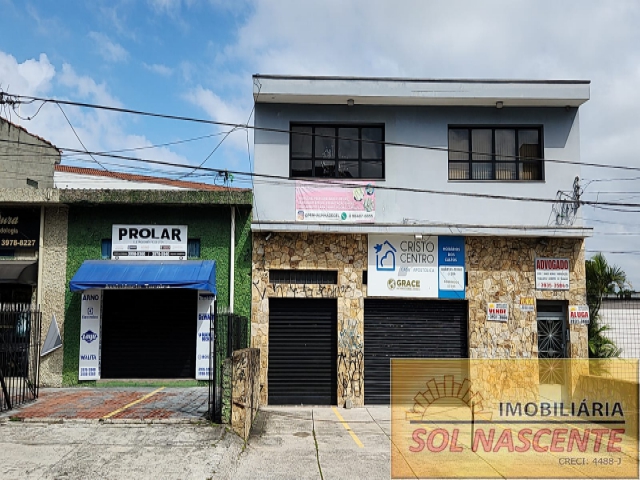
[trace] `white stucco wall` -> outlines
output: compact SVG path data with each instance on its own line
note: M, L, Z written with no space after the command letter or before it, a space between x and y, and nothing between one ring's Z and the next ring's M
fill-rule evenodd
M385 124L385 141L447 149L448 145L448 125L541 126L543 130L544 158L579 161L580 155L578 110L574 108L519 107L498 109L494 107L423 106L302 105L257 103L255 119L256 126L288 130L291 122L380 123ZM389 190L381 188L376 191L376 225L416 225L445 224L455 226L450 232L456 234L455 225L514 226L556 226L551 204L532 202L497 200ZM448 181L448 155L446 151L402 147L387 145L385 151L385 180L375 182L377 186L455 192L463 192L554 199L558 191L571 191L574 178L581 175L579 166L545 161L545 180L532 182L512 181ZM295 223L295 181L262 179L257 176L255 183L254 221ZM289 177L289 134L255 130L255 173ZM572 226L583 226L580 210ZM539 235L539 231L524 234Z

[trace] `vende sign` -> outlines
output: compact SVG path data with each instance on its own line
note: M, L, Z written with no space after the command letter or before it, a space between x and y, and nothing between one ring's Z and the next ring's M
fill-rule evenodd
M577 324L588 325L590 322L590 318L588 305L578 305L574 306L569 306L569 324Z
M508 303L487 303L487 320L490 321L508 322Z
M541 258L535 259L536 283L536 290L569 290L569 259Z

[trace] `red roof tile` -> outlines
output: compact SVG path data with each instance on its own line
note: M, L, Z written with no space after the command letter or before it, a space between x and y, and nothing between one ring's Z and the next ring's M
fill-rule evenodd
M196 190L219 191L233 191L240 192L249 191L250 189L233 188L208 184L199 182L192 182L180 180L174 180L166 178L140 175L89 168L71 166L58 164L54 166L56 171L82 175L106 177L128 181L161 184L169 186Z

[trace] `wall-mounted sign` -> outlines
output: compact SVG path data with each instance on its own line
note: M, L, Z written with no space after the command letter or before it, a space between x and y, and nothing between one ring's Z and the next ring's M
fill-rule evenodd
M297 182L295 198L295 221L321 223L325 222L340 223L373 223L375 219L375 189L373 184L356 184L352 182L348 185L342 186L331 183L324 184L320 182Z
M80 338L79 361L79 380L95 380L100 378L101 324L102 290L83 290L81 301L81 319Z
M520 310L524 312L535 312L535 306L536 302L534 297L520 297L520 303L519 301Z
M196 351L196 379L201 380L210 380L210 375L212 350L213 344L211 336L211 322L213 319L215 300L216 298L214 294L208 291L198 291L197 312L197 328Z
M0 248L38 248L40 217L40 208L0 208Z
M504 322L508 322L508 303L487 303L487 320L490 321Z
M112 260L122 259L129 260L187 260L187 226L181 225L112 225Z
M415 235L394 235L368 235L368 270L367 295L371 297L456 298L465 299L465 258L464 237L425 236L417 239Z
M569 281L570 277L569 270L570 263L568 258L536 258L535 262L536 282L536 290L569 290Z
M590 322L590 318L589 309L588 305L570 305L569 308L569 324L577 324L588 325Z

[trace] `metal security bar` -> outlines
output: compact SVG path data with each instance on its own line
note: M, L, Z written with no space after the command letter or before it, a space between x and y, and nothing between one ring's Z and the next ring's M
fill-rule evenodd
M223 386L222 371L222 365L225 359L231 357L234 351L249 347L249 325L247 317L237 315L224 310L216 310L213 316L214 320L211 324L210 336L211 340L209 388L209 399L208 418L212 421L217 423L221 422L222 408L222 390Z
M0 411L4 411L34 400L38 397L39 389L39 368L41 329L41 312L29 304L0 304Z

